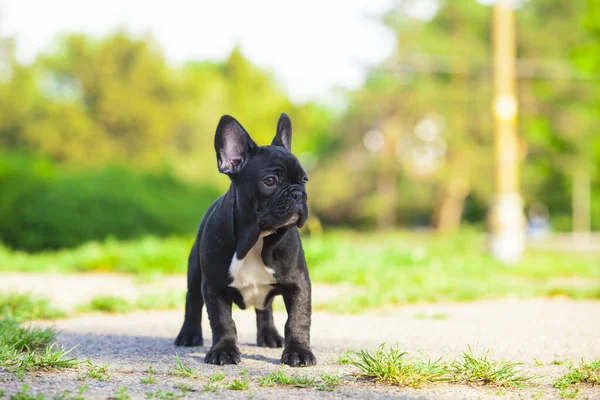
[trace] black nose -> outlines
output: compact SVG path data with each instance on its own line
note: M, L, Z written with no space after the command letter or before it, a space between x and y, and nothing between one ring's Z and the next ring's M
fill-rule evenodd
M298 201L303 199L303 193L301 190L295 189L293 191L292 189L291 195L294 199Z

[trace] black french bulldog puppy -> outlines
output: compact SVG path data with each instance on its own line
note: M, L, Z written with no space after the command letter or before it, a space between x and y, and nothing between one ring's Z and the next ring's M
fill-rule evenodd
M203 346L201 326L202 306L206 305L214 342L205 357L205 362L213 364L236 364L241 361L235 324L232 318L232 302L242 309L252 306L256 309L257 331L257 345L264 347L285 347L280 362L293 366L308 366L316 364L316 359L310 348L311 300L311 284L298 229L306 222L308 215L307 198L305 187L308 178L299 161L291 152L292 127L290 118L284 112L279 119L275 136L270 146L258 146L238 121L228 115L222 117L216 129L215 146L219 171L229 176L231 181L229 190L212 204L202 219L188 262L188 285L185 318L182 328L174 344L180 346ZM282 294L288 316L285 326L285 341L273 324L272 298Z

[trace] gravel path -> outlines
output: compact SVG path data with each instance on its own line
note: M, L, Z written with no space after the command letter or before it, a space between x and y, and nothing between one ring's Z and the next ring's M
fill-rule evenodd
M243 362L237 366L220 367L203 364L204 348L175 348L172 343L182 323L183 311L139 312L123 315L90 314L53 323L62 332L59 339L67 347L77 346L73 353L98 365L108 364L111 377L106 383L87 378L86 398L108 398L115 395L122 385L133 398L146 398L145 393L159 389L168 392L180 393L176 385L183 382L190 384L196 391L188 393L188 398L355 398L448 399L561 398L550 382L568 371L566 365L553 365L554 360L571 361L577 366L581 359L591 360L600 358L600 302L561 299L509 300L451 304L413 305L374 311L361 315L336 315L318 311L313 315L312 344L319 363L317 367L301 369L283 368L288 374L314 376L324 373L344 375L344 379L334 392L319 391L314 388L264 388L257 385L258 377L282 368L279 364L281 349L263 349L255 346L255 317L253 311L234 310ZM478 355L490 350L490 359L505 358L526 363L523 368L540 377L532 388L510 390L442 384L416 389L402 389L358 379L352 375L356 370L353 366L336 364L337 357L347 350L373 349L383 343L396 344L413 355L423 354L433 359L440 357L451 359L460 355L470 345ZM83 383L76 378L86 374L87 367L82 367L57 373L41 372L28 377L22 382L10 374L0 372L0 389L12 394L27 382L33 393L44 393L48 398L65 389L73 391ZM227 374L226 383L239 376L242 369L246 369L251 384L248 391L221 390L215 393L203 391L208 376L218 371ZM198 379L174 377L167 372L174 366L176 353L202 377ZM150 364L157 370L157 384L149 385L140 383L140 378L148 376L145 371ZM600 388L584 388L579 398L600 399ZM277 311L275 317L278 326L282 332L286 313ZM211 344L210 331L205 320L205 344Z

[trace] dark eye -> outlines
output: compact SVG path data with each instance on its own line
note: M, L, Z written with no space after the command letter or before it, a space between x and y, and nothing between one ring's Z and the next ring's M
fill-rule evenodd
M301 179L301 183L304 184L306 184L308 181L309 180L307 176L305 176Z
M269 177L263 180L264 184L269 187L272 187L277 183L275 178L273 177Z

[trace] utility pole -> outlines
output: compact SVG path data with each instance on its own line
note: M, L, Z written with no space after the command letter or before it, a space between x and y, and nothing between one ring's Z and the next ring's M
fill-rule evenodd
M495 190L495 195L490 214L490 244L492 254L497 258L508 263L518 262L525 247L525 219L519 187L519 147L517 133L516 62L516 48L515 17L508 0L496 0L493 9L492 34L493 56L493 103Z

